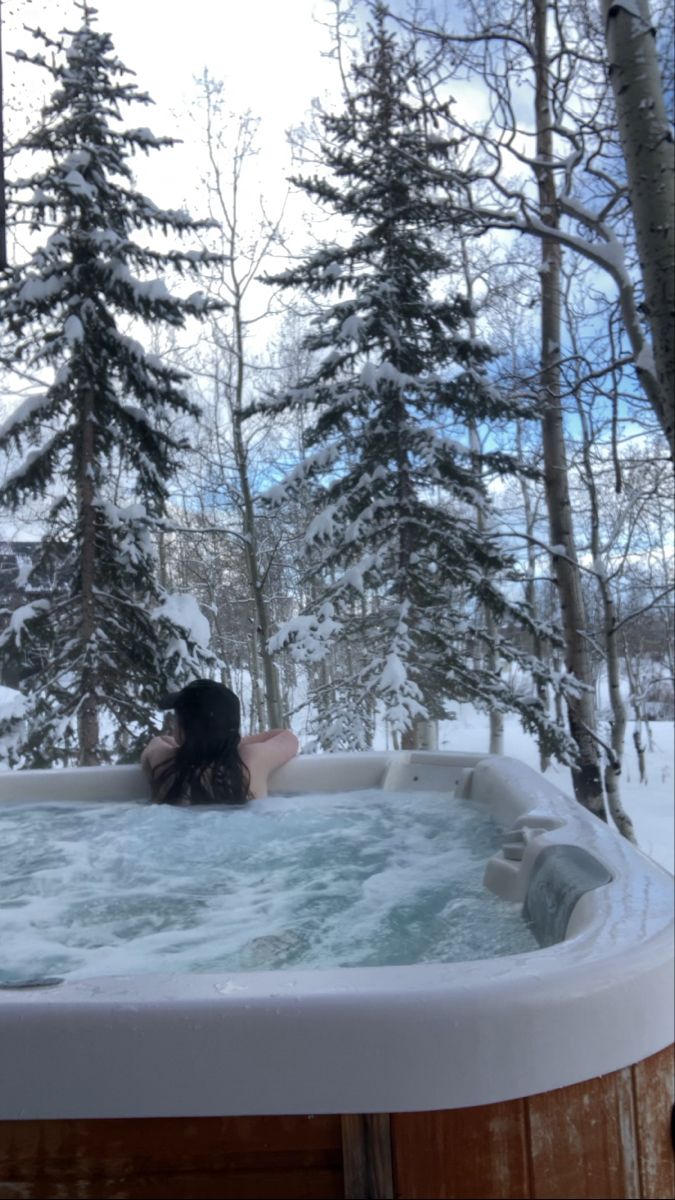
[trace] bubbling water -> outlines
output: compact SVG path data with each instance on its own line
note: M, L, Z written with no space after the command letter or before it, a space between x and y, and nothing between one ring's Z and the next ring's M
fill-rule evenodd
M517 907L491 896L481 885L485 862L500 845L500 832L486 814L467 802L437 793L401 794L372 790L332 795L268 798L236 810L218 806L187 808L126 803L17 805L0 810L0 843L3 863L0 881L0 984L49 976L77 978L171 971L242 971L302 967L369 966L460 961L520 953L538 948Z

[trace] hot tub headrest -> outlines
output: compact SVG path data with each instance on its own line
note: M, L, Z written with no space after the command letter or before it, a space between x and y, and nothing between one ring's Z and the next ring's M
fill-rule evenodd
M564 940L569 920L576 903L583 894L610 882L613 877L606 867L582 847L572 844L556 844L545 847L537 857L532 867L523 908L523 915L542 947L553 945Z

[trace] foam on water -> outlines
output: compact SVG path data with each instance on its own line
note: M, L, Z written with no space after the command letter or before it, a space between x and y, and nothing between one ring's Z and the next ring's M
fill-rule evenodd
M498 828L470 803L437 794L392 794L374 790L330 796L270 798L240 809L156 806L122 803L95 805L56 804L0 808L0 983L46 976L82 977L164 971L232 971L276 968L381 965L458 961L512 954L538 948L517 907L496 898L482 888L483 865L501 844Z

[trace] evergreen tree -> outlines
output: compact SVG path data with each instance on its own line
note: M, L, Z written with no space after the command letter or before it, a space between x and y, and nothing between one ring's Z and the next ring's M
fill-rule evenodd
M131 321L181 328L189 315L202 316L216 306L198 293L184 299L170 293L158 271L193 272L219 257L200 250L156 250L147 243L163 235L193 233L206 223L192 221L186 212L161 209L135 189L129 162L133 154L171 146L175 139L155 136L146 128L122 128L122 111L129 103L151 103L114 54L111 37L95 29L95 11L84 2L81 27L55 41L33 30L46 52L18 55L48 72L56 85L37 125L15 149L37 154L38 170L12 184L15 219L30 228L34 248L25 262L0 276L0 310L11 347L7 361L47 381L16 409L0 430L0 448L16 459L0 490L0 500L15 510L36 496L49 501L47 530L32 575L57 581L43 597L11 613L1 640L29 647L24 751L26 764L48 765L57 760L92 764L112 756L133 758L149 731L157 694L210 666L206 620L189 597L168 595L157 580L156 545L163 523L169 479L180 443L170 432L172 422L196 412L185 394L185 375L148 352L126 331ZM102 721L115 727L112 739L102 736Z
M281 628L273 644L308 662L329 661L334 681L336 656L342 665L334 715L323 717L323 745L364 746L376 698L394 730L408 736L419 718L442 716L447 699L519 712L523 721L561 754L572 749L566 734L549 718L531 683L549 678L548 667L518 646L518 631L549 635L532 613L507 595L498 583L515 568L490 529L489 480L516 468L498 449L482 452L468 443L467 426L523 415L523 409L490 385L487 369L492 356L489 348L468 334L471 307L464 296L448 292L453 262L439 247L439 231L452 231L459 219L451 196L457 180L453 143L446 135L448 107L427 98L413 51L401 46L388 28L386 6L376 1L362 61L353 68L351 92L341 115L322 114L322 157L327 173L293 182L338 220L343 237L317 250L271 282L300 289L323 302L306 342L317 364L300 386L269 403L280 410L293 406L305 410L307 459L274 493L280 502L313 479L322 506L305 534L314 579L312 604ZM513 687L488 660L517 665L526 686ZM485 516L477 526L476 508ZM487 609L495 621L481 619Z

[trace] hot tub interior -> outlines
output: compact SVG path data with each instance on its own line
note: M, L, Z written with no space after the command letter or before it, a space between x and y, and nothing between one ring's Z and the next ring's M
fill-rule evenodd
M579 847L544 847L534 871L523 866L525 848L536 836L559 827L562 821L549 814L522 812L511 829L513 805L500 796L499 812L472 788L477 757L426 754L342 756L330 777L317 761L289 768L295 797L277 796L237 811L220 807L191 810L145 804L145 780L136 769L30 772L8 778L6 802L0 807L0 835L9 864L0 883L5 935L0 956L0 986L53 976L76 978L164 970L248 970L297 966L324 967L460 961L522 952L563 939L572 910L581 894L612 879L608 868ZM287 789L289 769L278 773L277 788Z
M500 850L504 835L486 809L452 793L377 789L265 799L241 809L218 806L193 809L121 802L90 804L84 801L0 807L0 840L8 860L0 884L3 936L0 951L0 985L57 976L75 978L155 971L242 971L297 967L324 968L462 961L535 950L538 904L525 921L522 904L503 899L483 887L486 861Z

